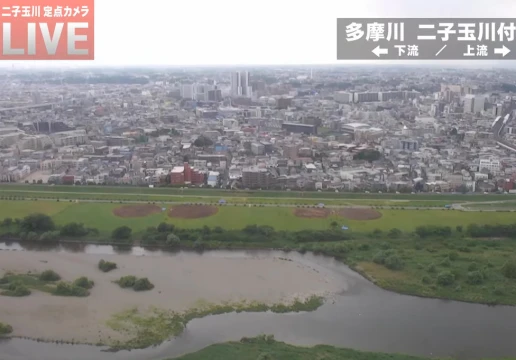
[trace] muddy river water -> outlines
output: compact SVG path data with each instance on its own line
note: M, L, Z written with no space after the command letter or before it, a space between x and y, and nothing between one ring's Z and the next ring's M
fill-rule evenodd
M13 251L47 252L91 256L117 254L129 257L140 256L206 259L215 257L227 259L254 259L287 258L298 264L310 267L337 282L339 289L324 305L314 312L281 314L267 313L235 313L212 316L191 321L182 335L152 348L114 353L106 352L104 348L85 345L69 345L46 343L20 339L0 340L0 360L149 360L171 358L215 343L239 339L243 336L251 337L262 333L274 334L276 339L298 345L326 344L370 351L394 352L433 357L448 356L460 359L472 359L516 356L516 307L482 305L401 295L380 289L341 263L331 258L317 255L266 251L207 251L202 254L186 252L172 253L148 250L138 247L119 249L103 245L59 245L47 246L12 243L0 243L0 251Z

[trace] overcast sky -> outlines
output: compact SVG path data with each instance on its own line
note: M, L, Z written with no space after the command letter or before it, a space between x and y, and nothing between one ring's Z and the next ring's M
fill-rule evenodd
M272 64L322 64L347 63L336 60L336 18L342 17L516 17L516 0L259 0L255 1L243 0L140 0L136 1L118 0L95 0L95 60L91 62L75 61L73 65L205 65ZM51 65L62 66L63 62L54 61ZM39 61L38 65L47 65L50 63ZM3 66L9 66L13 63L1 62Z

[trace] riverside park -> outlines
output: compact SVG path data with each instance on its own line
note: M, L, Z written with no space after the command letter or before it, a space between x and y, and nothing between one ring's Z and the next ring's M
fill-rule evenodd
M202 189L90 186L5 185L0 187L0 218L21 218L33 213L41 213L51 216L57 225L78 221L89 227L108 233L118 226L131 226L134 236L149 227L165 222L187 229L217 226L226 229L240 229L253 224L270 226L277 230L293 231L306 229L323 230L336 223L357 232L366 232L378 229L383 231L395 228L409 232L422 225L458 226L515 223L516 197L508 194L473 195L463 194L382 194L315 192L237 191Z
M515 257L516 203L512 194L386 194L315 192L232 191L197 189L89 186L1 185L0 194L0 266L0 330L12 339L4 344L3 352L20 354L43 342L54 359L115 359L119 351L128 356L131 349L145 349L146 359L176 356L213 344L260 332L285 333L308 330L317 343L422 355L428 354L421 339L434 338L441 355L465 354L457 359L515 354L512 330L499 336L498 329L513 326L516 320L516 261ZM312 348L296 348L264 335L257 338L243 338L240 343L214 345L184 359L224 359L234 352L233 358L250 358L266 350L287 355L272 358L311 358ZM232 317L254 316L241 330L236 326L214 326L231 332L209 331L210 341L185 349L182 334L199 341L212 320L229 324ZM326 347L335 359L418 359L399 355L363 353ZM384 338L393 344L401 332L410 344L419 343L417 349L380 346ZM476 349L464 351L474 336L492 341L481 353ZM449 328L451 316L457 318L455 331L434 331L439 327ZM378 331L376 336L363 337L355 326L360 323L369 334ZM442 345L458 332L465 333L463 339ZM154 344L167 348L163 354L153 354ZM135 284L146 282L145 292ZM486 322L484 316L498 320ZM331 334L341 334L332 341Z

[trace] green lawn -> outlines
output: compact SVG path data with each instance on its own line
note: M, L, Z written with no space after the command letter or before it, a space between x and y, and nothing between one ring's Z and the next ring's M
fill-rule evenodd
M183 228L198 228L206 225L212 227L218 226L229 229L239 229L251 224L268 225L280 230L321 229L328 229L333 220L342 225L349 226L352 230L360 232L369 232L375 229L388 230L392 228L398 228L404 231L411 231L419 225L448 225L454 228L458 225L481 224L492 224L499 223L504 224L516 222L516 214L508 212L464 212L452 210L378 210L383 214L380 219L365 221L350 220L334 215L324 219L309 219L296 217L293 213L294 208L280 207L267 207L227 206L219 207L218 213L212 216L198 219L179 219L167 217L167 211L161 213L139 218L121 218L113 215L112 210L122 205L118 203L80 203L65 201L17 201L1 200L0 205L0 220L7 217L16 218L21 218L29 214L39 212L51 215L57 224L61 225L71 222L82 222L88 227L96 228L103 232L109 232L118 226L127 225L131 227L136 234L150 226L155 226L162 222L169 222ZM164 205L156 204L170 209L170 204Z
M267 341L261 337L249 339L245 342L233 342L211 345L197 352L181 356L174 360L270 360L359 360L430 360L430 358L425 358L406 355L381 353L365 352L323 345L319 345L312 347L293 346L285 343L272 340Z
M35 198L40 199L80 200L131 201L135 202L144 201L194 203L217 203L222 198L231 204L235 203L240 204L248 203L257 204L314 205L321 203L328 205L343 206L352 205L375 206L393 206L400 207L404 206L419 207L443 207L451 202L444 200L419 200L415 198L410 200L404 199L330 199L326 198L316 199L302 196L298 193L286 193L293 197L265 197L251 196L253 197L240 196L234 193L229 193L221 195L214 192L213 194L207 193L204 195L195 195L187 191L183 194L175 192L171 194L131 193L113 193L97 192L97 188L89 192L79 191L80 188L71 186L55 191L53 187L48 188L38 187L29 188L24 191L9 188L5 189L0 187L0 191L4 197L11 197L31 199Z
M18 184L2 184L0 187L0 194L3 191L30 191L67 192L71 191L75 192L90 193L119 194L173 195L183 194L190 196L243 197L291 198L322 199L369 199L390 200L394 199L415 200L431 200L452 201L456 202L465 201L497 201L510 199L514 195L480 194L404 194L374 193L370 194L364 193L351 193L341 192L337 193L329 191L319 192L279 191L260 190L248 191L241 190L235 191L212 189L191 188L183 191L178 188L168 187L160 187L154 188L130 186L74 186L58 185L54 186L44 185Z
M2 219L8 217L15 219L16 218L21 218L31 213L44 213L48 215L53 216L67 209L71 204L67 202L27 201L0 201L0 218Z
M465 205L466 208L476 210L506 210L504 211L516 210L516 202L512 201L507 201L507 202L485 203L481 203L469 204Z

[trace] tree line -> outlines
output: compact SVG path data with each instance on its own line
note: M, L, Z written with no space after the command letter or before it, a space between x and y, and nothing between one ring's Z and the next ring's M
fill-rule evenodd
M329 229L317 230L308 229L295 231L277 230L270 226L253 224L240 229L224 229L218 226L214 227L205 226L201 228L191 229L178 228L171 224L163 222L154 227L148 227L141 235L141 245L156 246L179 247L182 241L193 242L195 248L203 248L205 242L266 244L270 246L288 243L293 244L324 242L336 242L356 238L357 234L349 230L342 230L332 222ZM18 237L24 240L45 241L56 241L59 237L70 238L99 237L99 229L87 227L82 223L72 222L60 226L56 225L50 216L36 212L21 219L6 218L0 222L0 227L6 228L5 234ZM386 232L378 229L373 230L369 235L375 238L385 237L394 239L413 234L420 238L446 238L456 235L478 238L496 237L501 238L516 238L516 223L505 225L501 224L487 225L471 224L464 228L460 224L454 228L448 226L428 225L418 226L413 233L404 233L395 227ZM133 230L127 226L121 226L112 230L110 238L119 242L132 243Z
M439 237L444 238L449 237L455 234L463 234L466 236L474 238L486 238L490 237L509 238L516 238L516 223L511 224L486 224L482 225L476 224L470 224L464 230L464 227L460 225L456 226L454 230L449 226L426 225L416 227L415 234L421 238L426 238Z
M6 218L0 222L0 226L8 230L3 233L21 238L22 240L41 241L56 241L61 237L66 238L99 237L99 230L95 228L87 227L82 223L72 222L65 224L61 226L57 226L51 217L47 215L38 213L33 213L21 219ZM112 239L120 241L129 241L132 231L128 226L122 226L113 230L111 235Z

